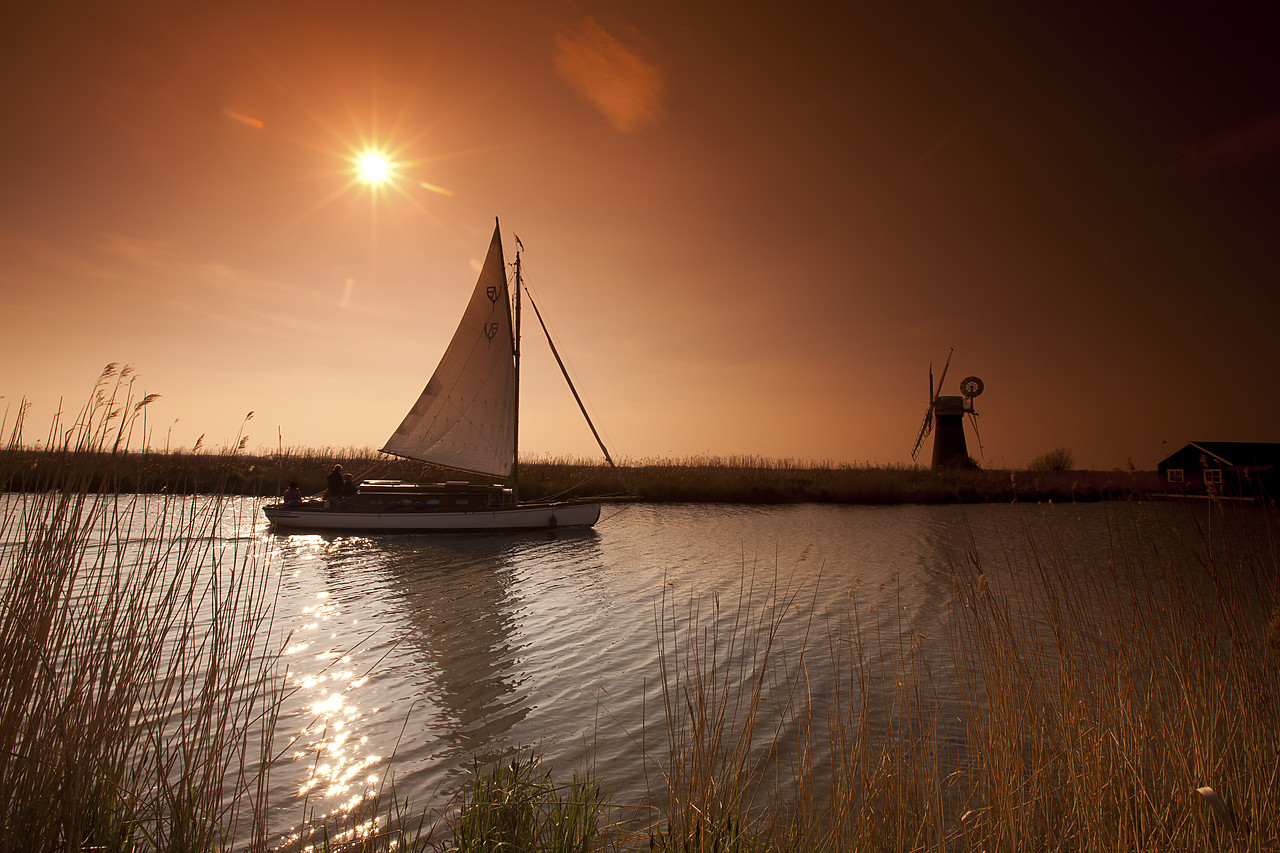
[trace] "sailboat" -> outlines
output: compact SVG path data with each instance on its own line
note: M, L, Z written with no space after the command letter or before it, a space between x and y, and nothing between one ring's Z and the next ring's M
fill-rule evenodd
M602 512L600 499L524 502L519 499L517 481L518 468L520 297L520 252L515 253L515 307L509 292L500 228L497 221L486 259L460 323L438 366L417 400L380 452L488 478L490 482L456 481L417 483L375 479L359 482L354 495L318 500L271 503L262 508L268 520L278 528L338 531L409 532L507 531L591 527ZM598 441L600 436L581 409ZM600 442L610 465L613 460Z

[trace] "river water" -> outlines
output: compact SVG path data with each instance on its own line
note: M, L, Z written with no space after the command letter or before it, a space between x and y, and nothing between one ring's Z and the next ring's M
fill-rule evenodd
M304 814L342 813L382 780L394 780L395 795L419 806L443 807L467 778L475 762L532 748L562 779L589 768L615 802L638 805L660 787L668 749L666 711L677 694L663 694L697 650L727 680L747 681L763 659L758 637L772 633L764 701L781 708L801 672L803 700L818 709L851 667L891 673L928 668L938 749L958 761L964 749L967 705L953 666L959 590L977 583L1011 596L1033 597L1046 576L1078 575L1085 590L1114 589L1134 578L1118 565L1164 548L1189 565L1203 564L1224 526L1208 505L1149 503L865 507L843 506L607 505L598 526L588 531L529 534L356 536L279 534L265 525L255 500L233 498L212 538L223 544L250 542L278 585L273 624L288 672L276 733L278 754L271 778L275 831L284 832ZM1248 541L1270 543L1271 515L1242 507L1232 514ZM770 738L802 737L791 724L774 727ZM1105 610L1109 594L1086 592ZM818 769L830 762L818 746Z
M820 699L841 658L830 653L833 638L854 634L862 652L891 667L925 647L940 704L962 707L948 679L957 578L981 572L985 583L1033 596L1037 566L1058 573L1112 573L1118 560L1157 546L1179 548L1182 560L1201 561L1214 536L1209 506L1108 504L859 507L816 505L766 507L638 504L609 507L595 529L578 533L472 536L319 536L274 534L254 520L252 535L266 537L282 578L276 621L293 635L286 655L293 687L279 726L298 741L274 776L282 808L302 791L340 807L390 767L398 796L442 804L476 760L531 746L564 776L591 767L617 802L638 804L659 785L666 748L662 652L670 680L686 639L700 636L740 657L751 657L739 636L762 621L779 625L772 660L804 660L808 695ZM943 710L938 737L957 746L963 741L964 721ZM1266 527L1262 514L1244 509L1246 526Z
M612 509L592 531L547 535L326 537L270 534L284 580L276 620L293 626L288 656L297 691L281 724L281 731L306 731L293 754L300 771L277 773L277 780L304 775L320 796L344 799L392 755L397 792L429 797L448 794L475 758L530 745L567 773L591 765L619 802L639 802L657 768L645 765L644 753L664 749L659 632L686 629L692 612L727 635L743 618L736 603L753 588L762 608L779 599L795 613L785 633L793 643L810 623L813 609L828 617L847 602L854 585L867 589L862 599L901 609L912 631L930 632L944 622L963 519L958 510L927 507L863 508L806 506L781 508L635 505Z

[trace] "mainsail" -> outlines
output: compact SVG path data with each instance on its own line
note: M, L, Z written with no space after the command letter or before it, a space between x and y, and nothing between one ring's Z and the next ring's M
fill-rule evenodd
M382 448L383 452L458 469L504 477L511 476L515 460L517 379L511 309L499 226L495 225L493 239L474 291L459 326L429 382L399 427Z

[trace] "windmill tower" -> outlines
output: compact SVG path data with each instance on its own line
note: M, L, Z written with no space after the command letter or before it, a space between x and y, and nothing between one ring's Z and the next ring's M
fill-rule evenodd
M972 465L967 448L964 427L964 416L968 413L981 452L981 441L978 432L973 400L983 392L984 385L981 379L975 376L969 376L960 382L961 396L942 396L941 391L954 349L949 354L936 388L933 381L932 364L929 373L930 387L929 402L919 434L912 453L913 461L917 457L927 437L936 430L933 447L932 468L964 468Z

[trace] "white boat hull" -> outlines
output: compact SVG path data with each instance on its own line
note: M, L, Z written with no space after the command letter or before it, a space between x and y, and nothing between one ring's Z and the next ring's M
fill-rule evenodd
M463 511L419 510L406 508L389 511L349 510L311 506L292 508L282 504L275 504L262 507L267 518L275 527L292 530L325 531L402 532L418 533L439 532L487 532L589 527L595 524L599 517L601 506L600 502L567 502L563 503L529 504L499 509Z

